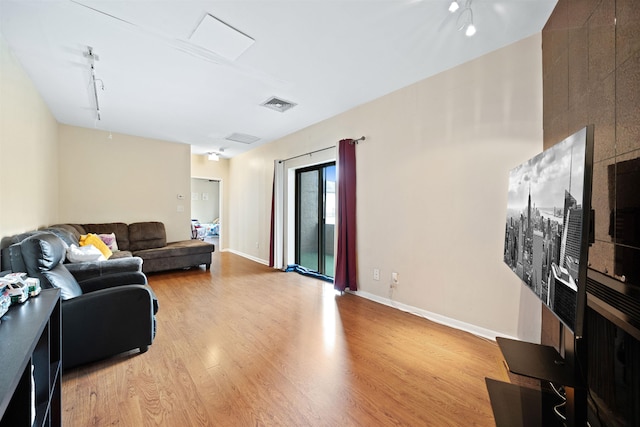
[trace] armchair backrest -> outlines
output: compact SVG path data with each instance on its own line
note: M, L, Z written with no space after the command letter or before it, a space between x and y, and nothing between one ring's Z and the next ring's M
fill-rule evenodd
M39 278L43 288L54 287L61 290L61 298L64 300L73 298L82 295L82 290L76 280L63 264L65 258L66 250L64 243L59 237L52 233L46 232L42 232L28 237L19 244L22 257L27 273L30 277L35 277Z
M25 272L25 267L22 258L19 243L30 236L40 233L40 231L30 231L23 233L4 237L0 240L1 262L0 270L3 270L17 272Z

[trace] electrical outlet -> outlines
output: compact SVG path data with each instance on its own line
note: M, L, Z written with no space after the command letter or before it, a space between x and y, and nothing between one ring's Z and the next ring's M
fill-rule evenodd
M399 276L397 272L392 272L392 282L391 286L394 288L398 286L399 284Z
M373 270L373 279L376 280L380 280L380 272L377 268Z

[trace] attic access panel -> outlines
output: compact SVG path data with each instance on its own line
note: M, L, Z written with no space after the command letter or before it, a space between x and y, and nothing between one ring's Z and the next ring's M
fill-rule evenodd
M191 36L190 41L229 60L234 61L248 49L255 41L254 39L215 17L207 13Z

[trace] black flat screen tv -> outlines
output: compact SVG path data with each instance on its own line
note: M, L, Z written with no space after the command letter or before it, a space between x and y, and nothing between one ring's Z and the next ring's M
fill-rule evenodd
M577 338L582 337L586 304L586 288L589 236L591 221L591 191L593 171L593 126L587 126L510 171L504 247L504 262L521 278L524 285L534 293Z

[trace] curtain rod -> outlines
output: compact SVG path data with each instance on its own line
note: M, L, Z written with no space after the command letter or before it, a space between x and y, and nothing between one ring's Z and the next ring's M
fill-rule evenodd
M283 160L279 160L279 163L285 162L291 160L302 157L307 156L309 156L316 153L330 149L335 148L335 144L334 146L327 147L322 149L319 149L314 151L299 155L288 158Z
M330 149L337 147L335 146L336 145L317 150L307 153L291 157L283 160L279 160L278 162L280 163L285 162L291 160L309 155L309 156L316 153ZM362 141L366 140L365 136L359 137L361 138L351 140L349 144L357 144Z

